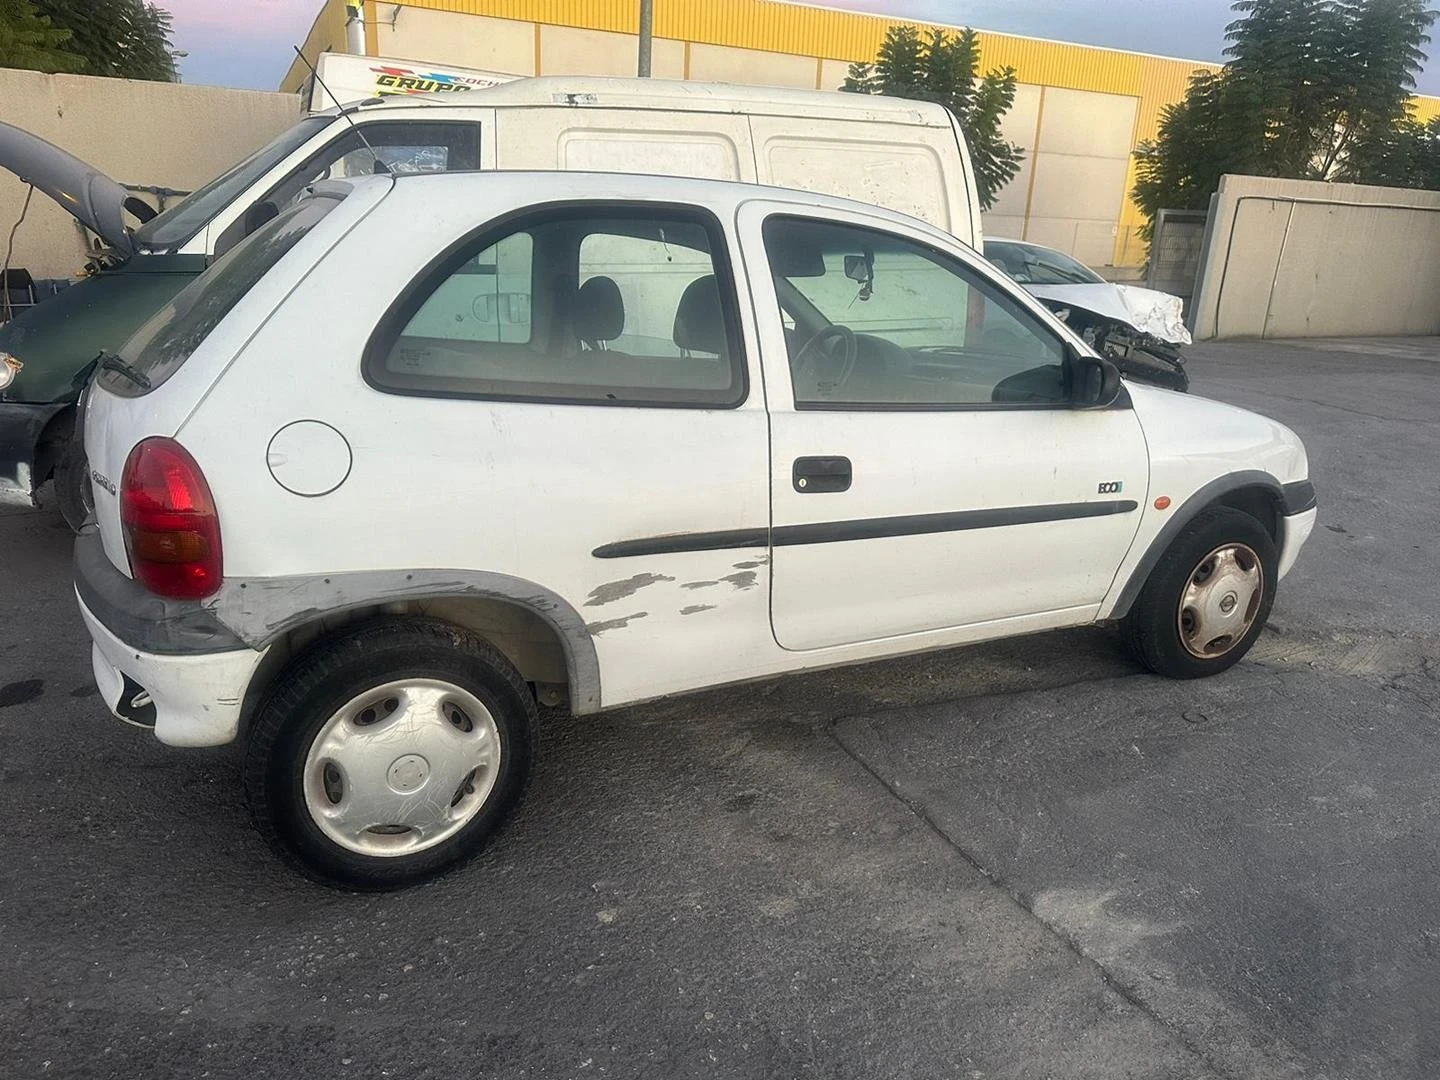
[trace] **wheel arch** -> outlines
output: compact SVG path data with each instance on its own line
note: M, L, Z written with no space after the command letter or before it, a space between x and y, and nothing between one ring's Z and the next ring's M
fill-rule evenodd
M1286 510L1286 486L1271 474L1258 470L1245 470L1217 477L1198 489L1178 508L1150 542L1144 554L1131 571L1106 618L1116 620L1124 618L1137 598L1158 561L1180 533L1202 512L1215 506L1227 506L1241 511L1255 518L1278 545L1281 540L1281 520Z
M525 580L487 572L407 570L273 578L227 579L221 593L208 605L217 619L251 647L267 652L248 689L242 715L242 731L277 675L294 657L325 636L360 621L418 615L449 622L478 634L506 656L526 680L542 686L564 684L572 713L579 715L599 711L601 699L600 671L593 640L575 607L548 589Z

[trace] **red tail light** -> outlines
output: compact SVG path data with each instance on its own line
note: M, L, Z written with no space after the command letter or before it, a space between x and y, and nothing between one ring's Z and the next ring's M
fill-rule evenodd
M131 452L124 467L120 493L122 523L132 575L152 591L165 597L199 599L217 592L222 580L222 556L219 520L208 484L196 462L180 444L169 438L153 437L140 442Z

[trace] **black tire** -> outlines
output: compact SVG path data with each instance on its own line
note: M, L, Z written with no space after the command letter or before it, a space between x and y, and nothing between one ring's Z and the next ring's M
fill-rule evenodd
M79 431L67 437L61 449L54 471L54 481L56 500L61 514L72 531L78 533L81 527L93 511L93 496L87 458Z
M1247 653L1263 629L1273 603L1278 561L1275 544L1269 533L1253 516L1236 509L1220 506L1202 511L1178 536L1156 564L1122 624L1122 633L1139 660L1155 673L1180 680L1215 675L1231 667ZM1257 609L1247 629L1229 644L1221 655L1198 656L1186 645L1181 632L1181 601L1186 588L1209 554L1226 545L1243 545L1258 557L1261 576L1261 589Z
M537 735L536 705L527 685L505 656L470 632L436 620L405 618L357 625L325 639L297 657L278 678L255 717L244 749L243 786L256 828L282 859L313 879L330 886L370 891L397 889L428 879L479 853L519 803L532 775ZM501 753L494 784L477 813L457 832L432 847L405 854L371 856L347 849L323 833L306 805L303 768L311 745L333 715L359 694L400 678L444 680L475 696L489 712L499 733Z

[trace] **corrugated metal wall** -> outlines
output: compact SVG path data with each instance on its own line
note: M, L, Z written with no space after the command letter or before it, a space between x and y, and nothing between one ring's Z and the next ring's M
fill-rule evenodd
M846 61L872 59L889 28L911 21L764 0L656 0L655 36ZM1143 61L1152 58L1106 49L981 31L982 63L985 68L1014 66L1023 82L1113 93L1137 94ZM398 0L407 6L525 21L631 33L638 32L638 5L635 0Z
M311 65L315 64L323 51L344 50L346 35L345 0L325 0L301 48L302 54ZM298 58L293 58L279 89L285 92L298 92L306 82L309 72Z

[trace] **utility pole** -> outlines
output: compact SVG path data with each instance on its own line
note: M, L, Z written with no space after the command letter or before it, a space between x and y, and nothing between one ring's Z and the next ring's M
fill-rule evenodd
M637 75L643 78L651 77L651 66L654 0L640 0L639 21L639 35Z
M347 0L346 9L346 51L354 55L365 55L366 51L363 0Z

